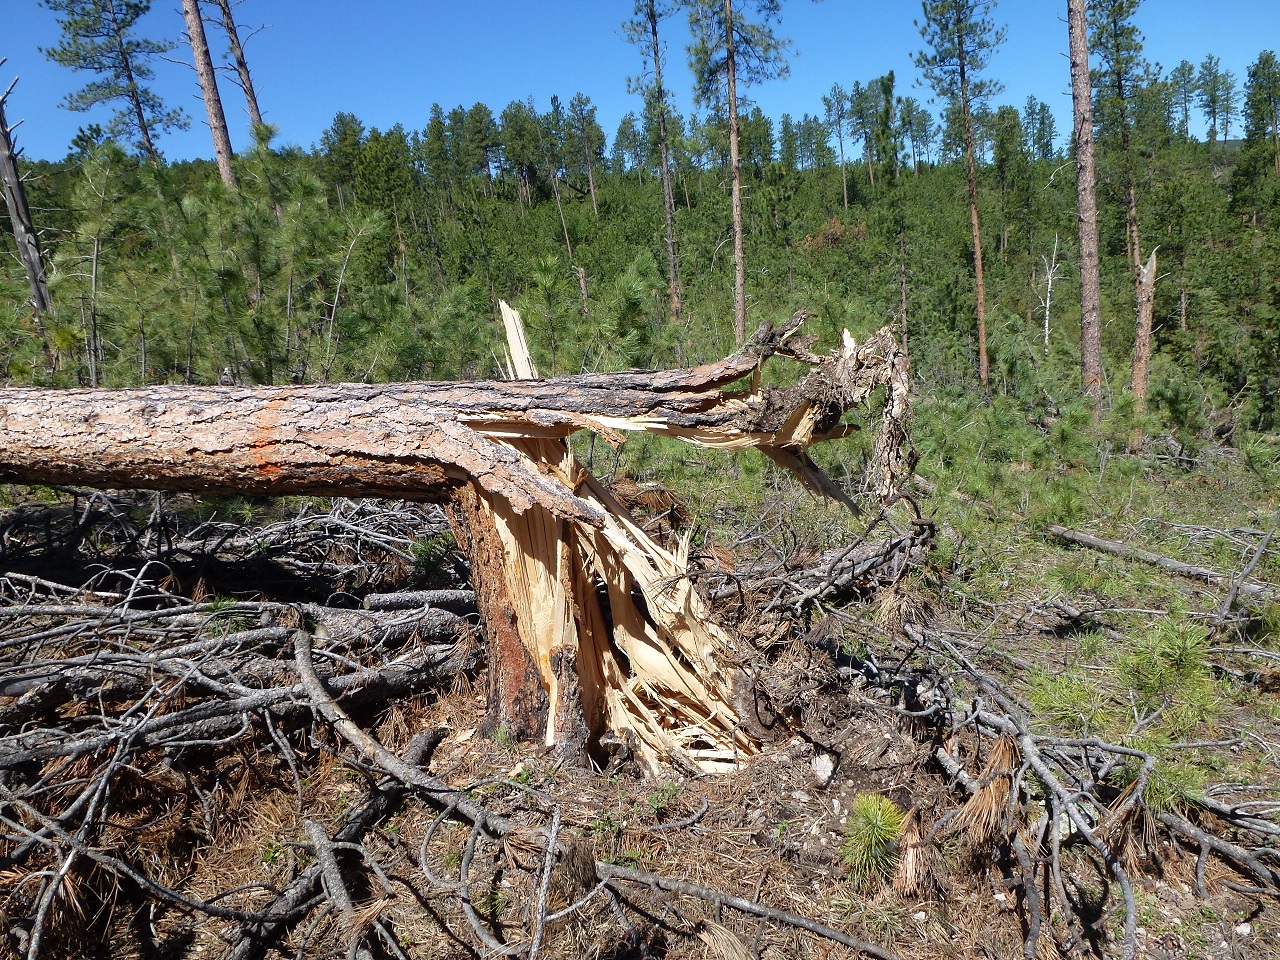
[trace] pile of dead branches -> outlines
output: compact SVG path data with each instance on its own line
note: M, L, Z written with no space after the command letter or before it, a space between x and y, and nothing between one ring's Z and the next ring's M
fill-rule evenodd
M389 902L422 902L461 943L497 954L573 953L587 929L603 931L599 944L638 950L655 935L651 900L678 895L773 926L803 930L877 957L887 953L829 925L737 894L600 858L592 840L592 807L488 770L452 783L428 770L433 752L450 730L436 726L414 733L408 720L388 733L388 717L425 716L433 702L468 693L484 664L473 593L465 581L439 578L441 564L464 573L438 510L381 501L300 501L249 524L233 517L245 503L196 506L188 501L92 493L12 510L4 518L0 610L0 916L8 948L23 957L88 955L93 943L116 942L123 955L179 955L198 944L241 958L332 943L364 955L403 955L404 923ZM851 551L823 556L800 581L815 598L848 586ZM268 808L276 819L279 850L246 859L237 832ZM316 789L344 768L364 785L323 816L317 811ZM751 603L800 608L779 577L761 577ZM633 743L617 742L613 763L639 769ZM405 816L412 849L386 830L396 816ZM423 589L424 556L436 566L436 585ZM709 918L686 927L690 937L718 928ZM495 863L501 864L501 897L493 892Z
M0 863L9 945L30 958L72 950L85 932L86 904L101 904L87 914L109 925L102 906L118 899L230 917L257 915L251 907L236 907L224 891L207 901L181 890L193 859L224 830L230 794L284 773L301 798L307 773L303 733L313 727L315 712L294 664L293 635L301 630L316 638L314 676L356 715L379 711L388 701L412 698L478 668L471 592L440 589L406 595L393 604L368 591L413 569L412 547L444 529L442 518L400 505L337 502L326 510L307 505L288 518L254 527L216 517L193 522L156 504L92 494L55 507L32 505L6 517L0 595ZM289 596L303 584L325 596L317 602ZM262 587L276 586L283 599L263 599ZM371 609L360 608L355 593L364 593ZM257 590L244 585L256 573Z
M635 808L668 809L665 780L645 779L633 743L611 742L608 777L573 778L550 758L502 762L504 732L475 733L485 699L472 694L485 666L472 593L438 511L381 501L302 501L248 525L231 518L235 502L193 517L190 504L91 494L6 515L0 625L0 903L9 949L22 957L87 955L90 943L117 942L117 955L189 955L195 950L235 957L355 950L356 955L419 956L409 943L450 936L456 946L429 955L598 955L656 950L664 939L770 944L785 929L884 957L861 924L838 923L820 903L802 910L747 884L735 890L662 860L651 841L680 834L688 851L746 824L763 871L816 873L839 885L841 824L829 814L874 767L911 817L891 884L895 896L935 898L952 883L939 865L959 847L1006 879L1028 957L1106 949L1092 890L1102 878L1119 900L1118 948L1136 956L1139 908L1134 889L1159 861L1186 856L1196 884L1266 896L1278 888L1276 806L1216 791L1184 810L1157 809L1144 796L1154 758L1126 744L1047 735L973 635L936 625L921 586L931 526L906 504L887 534L837 547L790 542L770 510L760 549L730 569L694 570L708 593L723 594L725 617L761 624L750 663L755 702L741 708L768 749L759 762L800 781L739 797L762 773L744 759L742 784L652 822ZM619 774L642 798L606 815ZM811 818L819 837L751 827ZM423 556L453 572L426 585ZM650 849L654 867L636 866L636 849Z

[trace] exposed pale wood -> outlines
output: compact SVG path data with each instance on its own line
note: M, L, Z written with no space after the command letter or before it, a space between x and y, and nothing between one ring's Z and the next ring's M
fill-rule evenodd
M1144 437L1141 419L1146 412L1151 358L1154 302L1154 288L1156 280L1156 265L1157 247L1153 248L1145 265L1139 262L1136 266L1136 327L1131 390L1134 399L1138 425L1131 435L1128 445L1130 452L1136 452L1141 449Z
M506 440L520 455L572 487L605 518L600 526L562 519L537 505L518 514L503 500L480 496L473 488L461 497L483 621L497 623L499 634L490 637L489 725L528 735L530 724L541 727L544 742L566 761L585 762L603 733L629 734L648 762L710 772L729 770L759 747L743 728L733 704L732 640L685 576L688 557L669 553L653 541L606 490L575 462L563 440L548 437ZM519 356L522 333L512 332L512 369L532 369L530 358ZM513 312L507 323L520 324Z
M475 484L459 489L449 510L459 543L469 557L478 608L485 627L488 649L488 712L486 723L491 733L501 730L521 739L534 739L546 728L547 699L529 650L538 645L525 639L530 632L527 607L523 615L518 614L508 581L508 564L520 562L508 556L493 519L494 509Z

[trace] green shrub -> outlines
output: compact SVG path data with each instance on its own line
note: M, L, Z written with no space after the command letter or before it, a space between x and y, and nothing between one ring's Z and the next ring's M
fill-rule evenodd
M844 838L841 848L841 858L853 883L863 885L888 878L896 867L899 856L899 845L905 826L905 814L891 799L877 794L860 794L853 800L844 831Z

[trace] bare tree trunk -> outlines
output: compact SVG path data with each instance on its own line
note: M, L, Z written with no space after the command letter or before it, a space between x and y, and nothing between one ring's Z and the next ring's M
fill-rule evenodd
M51 310L52 304L47 285L43 257L38 235L32 222L24 187L17 163L17 151L14 147L11 128L7 123L4 104L17 82L16 78L0 97L0 179L19 258L29 283L34 324L49 371L56 366L42 316ZM0 67L6 61L0 58Z
M1115 78L1115 91L1120 111L1121 161L1125 202L1125 231L1127 256L1132 266L1135 288L1136 326L1131 385L1131 392L1135 399L1135 412L1140 419L1145 414L1151 346L1151 337L1155 268L1155 249L1146 267L1141 260L1141 248L1133 153L1127 113L1123 77L1118 71ZM1130 452L1137 452L1143 444L1144 431L1140 421L1129 438L1127 446Z
M593 172L593 164L590 152L584 149L584 161L586 168L588 183L589 194L591 198L593 210L593 214L597 219L599 216L598 201Z
M666 92L662 80L662 53L658 32L658 20L656 2L650 1L645 11L650 30L651 54L654 66L654 94L657 103L661 173L664 198L664 220L668 265L668 311L670 319L677 324L681 322L683 293L678 264L674 222L675 204L670 167L667 122Z
M93 248L91 261L89 315L88 320L88 360L90 387L97 388L100 384L99 370L101 358L101 341L98 328L98 293L102 244L101 237L95 235L93 239Z
M844 209L848 209L848 181L844 149L844 145L843 122L837 127L837 134L839 154L839 162L842 186L842 205Z
M239 187L231 163L233 153L226 120L209 51L199 4L199 0L182 0L183 12L187 27L188 36L207 114L220 176L226 186L233 190Z
M522 641L513 603L503 573L506 557L504 544L481 493L472 487L462 487L452 503L450 515L456 538L469 560L472 570L472 584L486 634L489 656L486 734L504 731L516 739L529 740L541 735L546 727L548 701L535 666Z
M585 268L577 265L572 268L576 276L578 283L583 314L584 318L590 318L591 314L590 307L587 276Z
M1152 251L1146 264L1138 267L1136 275L1137 303L1137 317L1131 391L1135 400L1135 412L1139 421L1129 440L1128 447L1130 452L1137 452L1141 449L1144 438L1144 431L1141 420L1146 411L1152 336L1157 245Z
M848 389L838 394L817 381L760 397L758 408L718 389L746 375L781 342L776 331L772 339L719 362L685 370L598 374L514 382L303 385L283 387L158 386L129 390L0 390L0 482L55 484L265 495L298 493L384 495L426 500L445 499L459 482L479 476L485 489L523 505L537 501L560 517L597 516L570 495L553 495L542 476L525 472L514 453L498 451L492 441L507 437L561 438L587 428L619 441L618 430L636 429L682 437L706 446L755 446L782 462L814 442L848 434L834 405L850 402ZM857 372L849 363L796 354L817 366L812 378L847 378ZM883 346L884 332L859 349L858 357L899 353L896 345Z
M739 126L736 85L736 69L733 24L732 0L725 0L726 38L726 56L729 134L735 274L734 285L734 325L735 341L740 347L746 341L746 310L744 232L740 161Z
M967 185L974 252L974 262L980 382L985 396L990 397L989 368L985 316L985 289L977 187L977 174L972 114L969 101L965 55L962 48L959 59L960 93L964 123L965 147L967 174Z
M1043 345L1045 356L1049 356L1050 346L1052 288L1057 276L1059 266L1058 257L1059 236L1055 233L1053 249L1050 257L1041 256L1042 262L1045 266L1045 279L1046 287L1044 295L1041 299L1043 310ZM1098 413L1095 407L1095 418Z
M904 353L909 353L908 314L908 283L907 262L905 238L905 227L901 215L901 196L898 199L899 209L898 241L899 277L900 282L899 337Z
M554 196L569 260L573 259L573 250L562 201L562 197L559 185L559 174L552 168L550 177Z
M221 22L228 41L233 58L235 62L241 88L244 92L248 112L252 123L255 128L262 126L264 122L260 111L256 93L231 8L231 0L216 0L221 13Z
M1076 146L1078 229L1080 254L1081 308L1081 366L1083 387L1092 404L1093 423L1100 423L1102 415L1102 367L1100 301L1100 263L1097 216L1093 108L1087 40L1086 0L1067 0L1074 122Z
M1273 154L1273 164L1275 173L1280 175L1280 111L1273 105L1272 114L1270 120L1271 134Z

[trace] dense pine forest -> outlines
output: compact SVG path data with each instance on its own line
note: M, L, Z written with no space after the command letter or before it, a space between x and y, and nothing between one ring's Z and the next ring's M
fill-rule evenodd
M35 227L44 241L51 306L36 316L7 228L0 363L6 383L117 386L152 383L367 381L471 377L494 372L495 300L507 297L528 319L540 368L547 373L667 366L719 356L733 346L733 255L725 98L713 93L686 116L655 83L641 30L637 39L638 106L610 136L597 124L589 92L568 92L548 103L433 105L426 123L379 130L341 112L311 150L279 149L266 125L233 159L234 188L221 180L214 162L165 163L140 148L136 121L110 133L90 125L62 161L26 161L22 171ZM1239 89L1213 58L1163 71L1144 59L1133 3L1094 4L1093 48L1106 412L1125 418L1135 326L1132 255L1127 244L1126 185L1132 182L1143 258L1157 244L1151 426L1194 432L1224 420L1251 430L1275 430L1280 307L1276 122L1280 69L1272 52L1261 52ZM767 117L744 100L740 136L748 325L809 308L829 335L846 325L859 335L891 322L905 337L921 389L941 397L979 396L973 242L966 199L964 129L956 99L939 114L898 87L891 75L841 80L804 116ZM1073 138L1039 101L1001 103L997 77L987 77L972 112L990 347L990 391L1040 415L1056 416L1077 401L1080 321ZM664 229L663 153L669 165L674 255L669 258ZM686 40L683 17L660 23L673 50ZM1208 138L1190 135L1204 117Z
M40 52L89 82L63 105L116 109L109 123L84 125L61 160L13 151L22 84L0 94L0 597L0 956L69 957L757 957L1275 958L1280 940L1280 59L1262 46L1242 77L1213 57L1161 66L1144 53L1142 0L1069 0L1054 16L1074 111L1066 122L1036 96L1010 103L992 59L1006 39L995 0L922 0L918 49L901 51L903 75L843 76L797 115L766 116L752 88L786 76L793 52L782 0L638 0L618 7L634 55L633 110L606 131L590 90L490 103L439 103L384 130L341 111L310 147L285 146L256 103L244 1L184 0L181 41L142 35L150 0L41 0L60 23L61 42ZM150 88L156 57L189 55L199 77L214 159L166 161L165 136L186 120ZM231 144L222 103L238 86L254 119L252 142Z

